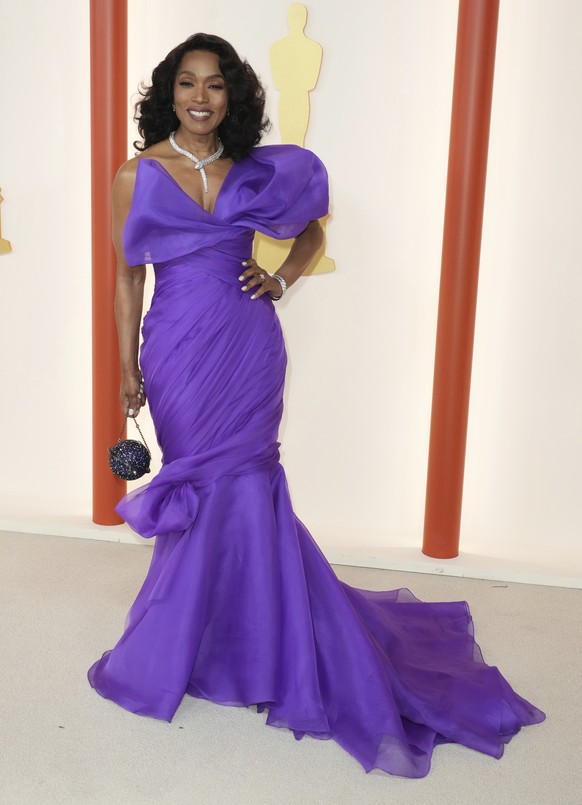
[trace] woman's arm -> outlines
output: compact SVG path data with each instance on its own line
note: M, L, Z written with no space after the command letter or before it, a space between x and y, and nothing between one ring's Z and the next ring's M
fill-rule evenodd
M145 393L140 397L140 384L142 380L138 359L139 349L139 334L143 305L143 295L146 272L145 265L129 267L125 258L122 242L122 231L130 208L135 182L137 160L133 159L121 167L114 182L112 200L112 237L117 256L116 290L114 304L118 336L119 350L122 378L120 392L120 404L125 414L129 410L133 411L131 415L136 416L145 401Z
M296 237L287 258L275 273L281 276L289 288L303 273L320 247L323 240L323 231L318 219L310 222L304 231ZM281 295L281 285L269 275L263 284L258 277L262 270L253 258L242 263L246 269L241 276L241 280L248 280L243 283L243 290L248 291L254 288L252 296L256 298L268 292L273 298Z

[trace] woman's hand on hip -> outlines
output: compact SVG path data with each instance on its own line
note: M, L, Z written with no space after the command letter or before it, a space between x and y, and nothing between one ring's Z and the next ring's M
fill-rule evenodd
M123 374L120 389L120 404L125 414L135 418L139 412L141 407L145 404L146 398L143 383L143 378L139 370L128 374Z
M251 299L255 299L265 294L268 294L277 297L281 295L281 287L278 281L274 279L268 272L260 267L254 259L250 258L242 263L244 270L239 279L243 284L241 288L242 292L251 292Z

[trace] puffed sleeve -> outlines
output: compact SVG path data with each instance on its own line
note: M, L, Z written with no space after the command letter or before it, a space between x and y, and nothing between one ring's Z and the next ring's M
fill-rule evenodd
M295 237L302 232L311 220L319 219L327 214L329 203L328 176L324 164L313 152L295 145L267 145L253 149L249 158L253 164L253 169L239 172L236 182L229 188L229 203L234 214L229 216L230 223L250 227L274 238L283 239Z

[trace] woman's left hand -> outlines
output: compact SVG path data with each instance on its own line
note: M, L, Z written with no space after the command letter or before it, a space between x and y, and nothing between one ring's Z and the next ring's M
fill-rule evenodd
M250 258L242 263L244 271L239 278L243 283L241 290L244 292L251 292L251 299L255 299L267 293L275 297L281 296L281 286L277 280L273 279L271 275L265 270L261 268L254 259Z

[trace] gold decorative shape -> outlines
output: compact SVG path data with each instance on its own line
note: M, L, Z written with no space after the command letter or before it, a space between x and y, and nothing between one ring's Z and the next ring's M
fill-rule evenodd
M270 49L270 63L274 84L281 94L279 100L279 125L283 143L293 143L303 147L309 121L310 103L309 92L315 88L319 76L323 54L321 45L305 36L304 31L307 20L307 9L302 3L293 3L288 10L288 22L289 32L286 37L275 42Z
M271 70L275 86L280 92L278 117L282 143L304 146L310 111L310 91L314 89L319 76L323 54L321 45L307 37L304 33L307 20L307 8L301 3L293 3L288 10L288 21L289 33L282 39L275 42L270 49ZM272 272L277 270L286 258L293 243L293 239L280 241L258 233L255 238L254 256L259 265ZM325 237L324 242L303 274L327 273L335 270L335 262L325 255ZM324 230L329 215L319 220Z
M1 219L0 221L0 254L4 254L8 253L12 251L11 242L1 237ZM0 194L0 205L3 200L1 193Z

